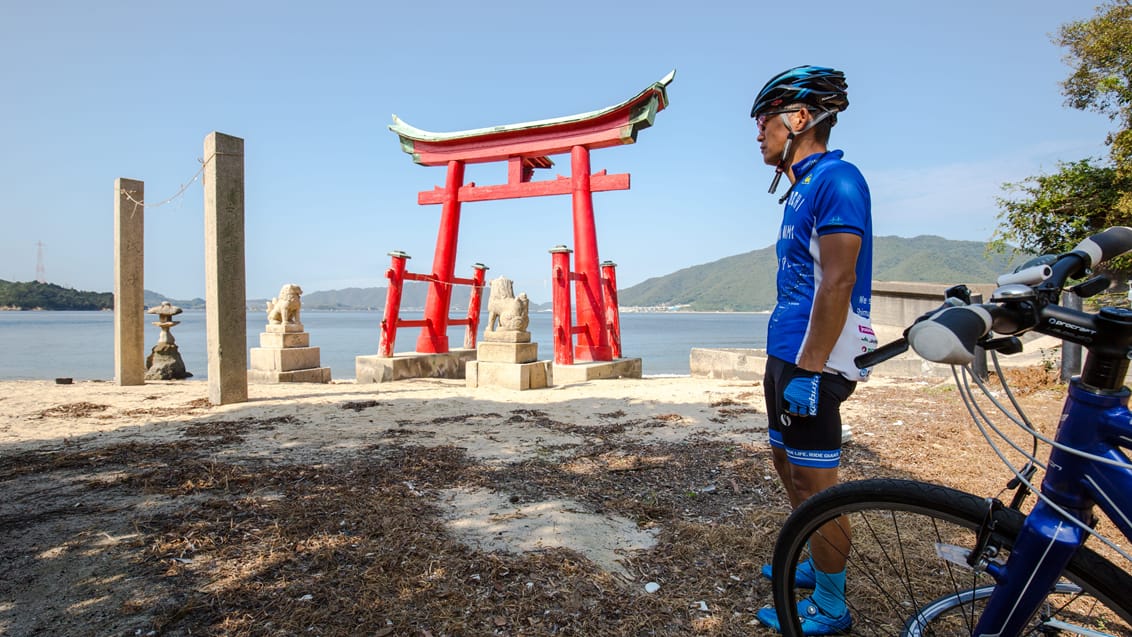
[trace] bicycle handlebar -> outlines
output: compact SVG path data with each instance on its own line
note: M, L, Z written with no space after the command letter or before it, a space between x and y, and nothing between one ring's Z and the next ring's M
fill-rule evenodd
M1084 252L1089 256L1090 260L1085 267L1091 267L1105 261L1112 259L1132 250L1132 228L1121 226L1116 226L1085 239L1075 248L1074 252Z
M1091 267L1132 250L1132 228L1120 226L1107 229L1080 242L1073 250L1058 257L1050 264L1038 264L999 278L999 287L989 303L977 305L956 305L954 299L918 318L904 333L904 337L855 358L858 368L870 367L902 353L910 347L921 357L932 362L965 365L973 362L975 346L993 331L1008 334L1020 334L1032 329L1091 347L1099 342L1095 315L1059 307L1058 302L1066 281L1084 275Z

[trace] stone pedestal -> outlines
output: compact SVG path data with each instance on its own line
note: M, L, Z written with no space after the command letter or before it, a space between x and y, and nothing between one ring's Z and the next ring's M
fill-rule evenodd
M193 376L187 370L180 354L178 346L174 343L159 342L151 351L146 360L146 367L145 380L177 380L186 379Z
M625 378L642 378L642 358L622 358L609 361L579 362L569 365L554 365L554 377L560 385L583 383L593 380Z
M328 383L331 379L331 370L327 367L320 367L320 348L309 346L310 335L304 331L301 323L290 323L286 324L268 324L260 335L260 347L250 349L250 367L248 374L248 381L266 383L297 382Z
M468 362L465 377L467 387L496 386L518 390L545 388L553 384L552 367L551 361L538 361L538 344L530 342L530 332L513 330L485 331L484 340L477 345L477 360Z
M446 353L405 353L387 357L376 355L355 356L356 383L382 383L406 379L421 378L459 379L465 377L466 366L475 359L476 350L460 348L451 350Z

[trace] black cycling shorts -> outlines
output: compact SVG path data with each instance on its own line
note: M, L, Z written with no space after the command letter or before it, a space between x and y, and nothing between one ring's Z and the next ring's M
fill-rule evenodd
M819 387L819 403L817 415L808 417L793 416L785 413L782 394L796 366L773 356L769 355L764 376L764 392L769 423L769 440L773 447L784 449L791 464L802 466L825 468L835 468L839 466L841 449L842 429L840 406L854 391L856 383L838 374L823 372Z

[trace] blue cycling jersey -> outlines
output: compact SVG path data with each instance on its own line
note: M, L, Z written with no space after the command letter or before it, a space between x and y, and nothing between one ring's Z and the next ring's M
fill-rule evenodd
M871 222L871 202L868 186L859 170L852 164L842 160L843 152L836 150L808 156L793 165L793 174L798 177L787 198L776 248L778 263L776 306L769 320L767 342L768 353L783 360L797 363L799 354L810 328L814 297L822 278L822 261L818 238L824 235L839 233L852 233L861 237L861 246L856 265L856 279L846 322L824 370L838 373L851 380L866 379L870 370L857 370L852 358L876 348L877 340L870 323L873 236Z

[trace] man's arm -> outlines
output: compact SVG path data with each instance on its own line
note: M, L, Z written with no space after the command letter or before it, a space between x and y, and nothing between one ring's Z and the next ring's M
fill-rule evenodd
M860 236L847 231L819 236L818 240L821 258L822 280L815 294L809 332L799 354L798 367L813 372L822 371L841 333L849 311L853 287L856 281L856 264L862 241Z

